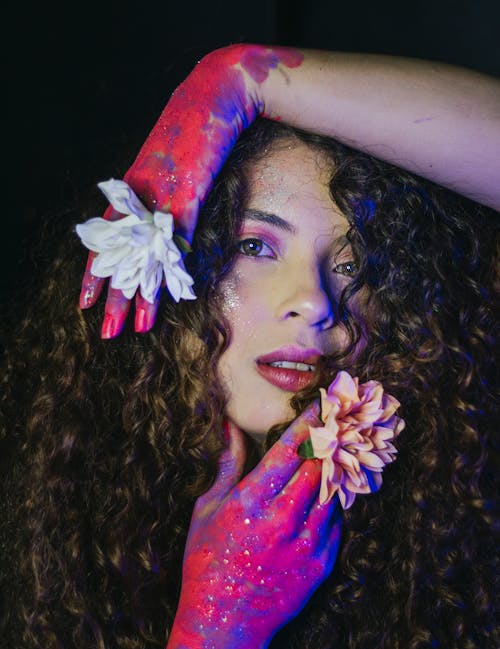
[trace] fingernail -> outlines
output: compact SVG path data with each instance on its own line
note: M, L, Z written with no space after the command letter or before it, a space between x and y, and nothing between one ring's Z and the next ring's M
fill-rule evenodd
M92 305L94 296L94 292L92 288L87 288L81 291L79 302L79 306L83 309L87 308Z
M108 339L114 337L116 329L116 321L110 314L106 314L103 323L101 333L101 337L104 339Z
M135 319L135 332L145 333L148 329L147 324L147 317L146 310L141 307L137 309Z

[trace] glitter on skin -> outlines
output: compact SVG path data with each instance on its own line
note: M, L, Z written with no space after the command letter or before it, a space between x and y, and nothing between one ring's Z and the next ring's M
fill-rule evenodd
M226 316L232 312L239 312L241 305L241 298L236 286L235 282L223 282L220 292L220 300L223 305Z
M299 67L304 55L295 50L277 47L235 45L211 53L204 57L185 81L176 89L124 179L149 208L172 213L177 223L178 233L191 243L199 207L210 190L214 179L243 129L253 122L263 107L255 102L246 83L247 77L260 83L266 80L270 70L280 65L290 68ZM105 310L106 316L102 332L104 338L113 337L121 331L127 314L130 302L118 291L109 288ZM88 308L94 304L103 286L104 280L90 276L88 264L83 280L80 301L81 308ZM142 325L136 320L136 330L144 331L150 328L154 321L156 306L143 305L149 314L142 318ZM103 217L112 220L121 216L109 207ZM91 252L90 263L94 256Z
M316 460L303 460L295 453L298 446L307 435L309 422L317 421L318 404L314 404L294 422L254 470L241 480L245 460L243 432L231 426L231 445L220 460L227 469L220 474L211 490L199 499L195 507L186 547L181 597L168 649L178 649L183 646L199 649L227 646L242 649L256 649L266 647L277 630L298 612L313 591L330 572L334 562L340 539L341 513L332 502L325 507L316 508L320 476ZM290 485L290 479L298 473L299 477ZM304 529L304 511L308 525ZM289 499L295 500L293 507L288 503ZM286 498L281 490L286 486Z
M345 344L346 330L334 319L334 306L349 279L331 271L339 249L338 244L339 235L343 239L349 227L347 220L332 201L328 183L331 172L322 155L295 141L292 148L286 139L263 158L247 166L249 189L238 239L239 245L233 266L219 286L219 301L230 330L229 344L219 360L218 373L225 390L227 417L259 443L263 442L270 427L293 417L290 399L303 383L275 385L262 373L258 360L288 346L287 355L274 360L293 361L294 350L306 349L316 357L333 353ZM301 381L310 381L314 373L302 371ZM351 258L352 250L345 248L342 252L344 262ZM252 240L257 247L246 247Z

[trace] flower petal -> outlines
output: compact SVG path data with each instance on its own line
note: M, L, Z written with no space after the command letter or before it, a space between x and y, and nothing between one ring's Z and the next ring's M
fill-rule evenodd
M330 434L332 432L324 427L309 427L310 437L315 457L321 459L330 456L334 453L338 443L334 435Z
M357 379L353 379L346 371L340 371L334 380L330 385L327 391L328 398L332 397L337 397L341 403L356 401L358 400L358 390Z
M382 483L381 474L384 466L394 460L397 451L391 442L404 427L404 421L394 414L400 403L391 395L385 394L380 383L376 381L369 381L361 385L346 372L339 372L327 391L321 387L321 415L325 426L309 428L311 444L315 457L322 460L322 478L320 492L320 503L326 503L337 493L342 506L346 509L352 505L356 494L365 494L378 490Z
M76 230L85 246L97 254L92 265L92 273L99 277L111 277L111 286L121 290L127 298L131 298L139 287L144 298L150 302L154 302L164 275L167 287L176 302L182 299L197 299L192 289L194 281L186 271L181 254L174 239L174 220L172 215L157 211L153 214L142 204L133 191L124 181L111 180L98 185L107 197L115 210L125 215L122 219L110 221L97 217L77 226Z
M124 215L136 214L142 220L152 220L152 214L141 202L127 183L120 180L111 179L108 181L98 183L98 186L116 211Z
M153 304L160 288L163 274L163 270L161 265L158 261L149 265L141 271L140 282L140 288L142 297L152 304Z
M168 239L172 239L174 230L174 222L172 214L155 211L153 216L155 225L163 231L163 236Z
M131 245L138 247L143 246L149 246L153 240L157 231L154 225L149 223L142 222L132 228L130 232L131 241Z
M101 277L103 278L112 276L117 265L128 255L130 250L128 246L123 246L113 250L99 253L94 259L92 263L91 272L97 277Z

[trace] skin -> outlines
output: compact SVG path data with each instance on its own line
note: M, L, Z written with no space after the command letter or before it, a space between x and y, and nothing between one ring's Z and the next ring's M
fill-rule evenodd
M340 543L341 517L336 500L324 506L317 504L321 472L319 460L301 460L297 452L298 446L308 437L308 425L318 425L318 406L316 402L295 421L251 473L241 480L245 459L245 439L241 430L231 424L228 430L230 446L221 459L218 477L212 488L196 502L184 556L182 585L179 606L166 649L262 649L268 646L275 633L300 610L312 593L332 570Z
M263 355L292 345L304 350L315 349L320 355L329 355L343 344L346 332L337 324L334 306L355 268L351 248L345 245L344 237L348 230L348 222L332 201L327 184L330 176L329 164L321 155L300 143L287 141L249 169L250 195L240 236L240 249L230 276L224 280L220 292L223 310L230 326L232 341L220 360L219 371L229 395L227 413L231 421L261 442L272 425L292 418L293 414L289 401L293 393L269 382L257 370L256 360Z
M393 57L367 56L241 45L220 49L206 56L174 94L125 178L149 208L173 212L180 233L191 240L199 207L241 130L259 114L333 137L428 178L495 209L500 209L500 187L498 183L500 126L500 82L484 75L446 65ZM238 358L231 357L231 347L220 368L230 395L229 448L223 456L214 488L197 501L187 542L179 607L168 645L169 649L230 647L234 649L266 647L277 630L296 614L330 571L335 560L340 536L340 520L335 503L319 507L320 463L315 460L300 460L296 449L308 437L308 425L317 425L317 403L298 418L250 474L241 479L246 454L242 427L259 439L265 425L288 414L287 395L276 395L267 420L261 424L236 403L241 380L257 381L252 375L253 353L265 353L257 336L247 348L239 335L244 324L227 306L235 332L233 352L240 345ZM336 294L330 285L319 281L320 262L326 249L327 230L312 218L309 226L316 235L308 254L291 246L306 261L292 286L307 285L312 298L295 301L282 293L282 278L289 258L240 259L225 289L250 303L255 295L247 280L263 272L271 301L258 306L272 330L272 345L281 344L281 326L288 327L284 340L317 345L323 354L335 340L325 335L336 330L323 295ZM108 291L102 335L106 338L118 335L124 323L130 304L118 290ZM80 304L84 309L94 304L104 283L91 275L89 264L84 277ZM153 325L156 308L138 296L136 302L136 330L146 331ZM278 195L272 214L286 206L302 223L297 191L289 193L291 204ZM290 305L280 311L272 308L288 300ZM108 210L106 218L120 217ZM330 205L330 226L335 223Z
M174 93L125 178L150 209L171 210L176 220L179 232L191 241L199 207L241 130L259 114L332 137L430 179L496 210L500 210L500 185L497 180L500 162L500 80L473 71L440 63L395 57L298 50L245 44L215 50L204 57ZM101 337L109 338L120 334L131 303L120 292L109 288ZM83 279L79 306L86 309L95 303L105 282L91 274L91 255ZM157 304L150 304L137 294L135 330L145 332L154 324ZM118 214L108 210L104 218L119 218Z
M329 165L323 155L294 140L282 141L265 158L251 165L248 172L250 191L239 239L239 252L229 275L224 281L218 298L232 331L229 346L220 359L218 369L229 395L227 404L229 447L222 458L218 477L212 489L196 502L184 556L182 588L178 610L167 648L266 648L277 630L297 614L333 567L340 539L341 519L337 501L320 507L318 500L321 466L318 460L302 460L297 453L298 446L308 438L308 424L318 425L318 403L314 403L290 427L250 474L241 479L245 458L245 433L262 442L269 427L293 416L289 403L293 392L269 383L256 369L256 358L280 348L315 349L327 355L344 342L345 333L335 320L335 303L353 271L352 251L343 242L349 224L332 201L328 189Z
M249 90L253 85L262 83L272 69L297 67L304 58L298 51L286 48L270 48L258 46L234 46L200 61L190 77L176 89L136 159L124 178L149 209L173 213L178 233L190 243L195 227L199 206L212 186L213 180L243 128L254 120L262 110L262 104ZM102 332L102 338L111 338L119 334L123 327L130 305L121 292L109 287ZM88 308L96 302L105 281L90 273L94 253L89 253L80 296L80 308ZM151 305L137 293L135 329L142 332L148 331L153 325L158 303ZM120 214L109 208L103 217L112 220L120 218Z

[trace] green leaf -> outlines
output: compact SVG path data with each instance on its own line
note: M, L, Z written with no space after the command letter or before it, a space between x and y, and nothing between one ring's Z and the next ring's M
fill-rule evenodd
M299 456L305 459L312 459L316 457L313 450L312 441L309 439L299 445L297 452Z
M185 255L191 252L193 250L192 249L188 241L180 235L174 233L173 237L174 241L181 252Z

